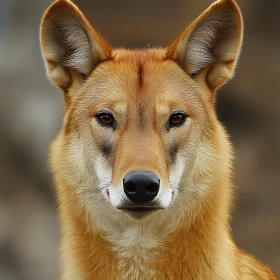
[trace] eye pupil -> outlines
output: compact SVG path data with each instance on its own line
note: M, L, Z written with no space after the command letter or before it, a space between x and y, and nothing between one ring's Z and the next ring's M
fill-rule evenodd
M179 126L177 125L183 124L184 121L186 117L183 113L176 113L172 115L171 114L170 120L170 122L169 120L171 126Z
M114 120L113 116L111 114L107 113L100 113L97 117L100 122L105 125L110 126L113 124Z

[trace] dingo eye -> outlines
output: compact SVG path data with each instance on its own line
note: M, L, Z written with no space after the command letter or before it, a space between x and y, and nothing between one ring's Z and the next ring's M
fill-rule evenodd
M175 127L179 126L183 124L186 118L186 115L182 113L175 113L171 115L169 121L169 127Z
M112 126L114 123L114 118L112 114L108 113L99 113L97 116L98 121L103 125L108 126Z

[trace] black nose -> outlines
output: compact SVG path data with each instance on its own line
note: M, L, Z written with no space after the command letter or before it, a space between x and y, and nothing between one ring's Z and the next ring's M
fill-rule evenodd
M132 172L134 173L130 173L124 177L123 181L124 191L128 198L132 201L141 204L147 203L152 201L157 195L159 191L160 181L157 175L156 175L152 173L142 173Z

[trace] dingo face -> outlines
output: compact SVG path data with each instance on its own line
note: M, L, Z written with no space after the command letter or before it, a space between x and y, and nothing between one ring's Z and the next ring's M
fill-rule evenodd
M130 57L130 52L114 52L114 60L109 61L98 67L79 92L71 105L65 125L69 142L69 155L75 160L84 164L76 167L86 166L89 177L99 177L99 187L107 201L117 208L140 207L167 208L177 196L181 177L184 171L189 174L198 155L194 152L198 150L202 138L215 134L215 120L212 109L208 108L201 95L201 89L172 61L164 59L163 52L150 50L144 53L140 51ZM151 184L151 193L156 192L153 201L149 195L137 199L137 190L135 196L126 194L124 181L127 175L133 173L152 173L159 179L158 187ZM76 149L82 149L83 153L79 159L75 154ZM145 181L140 188L145 188ZM132 181L131 193L134 187ZM147 59L143 60L144 55Z
M66 103L64 123L62 131L55 141L52 148L52 170L74 190L88 211L103 211L103 217L116 216L131 221L147 217L158 217L155 213L168 213L182 208L184 215L211 193L211 186L217 181L229 177L230 169L230 147L222 127L216 117L214 103L216 89L222 85L232 76L240 48L242 36L242 24L239 10L233 0L222 0L215 3L166 49L152 49L135 51L121 50L113 50L91 27L79 10L69 1L60 0L55 2L44 16L41 32L42 49L50 78L64 91Z

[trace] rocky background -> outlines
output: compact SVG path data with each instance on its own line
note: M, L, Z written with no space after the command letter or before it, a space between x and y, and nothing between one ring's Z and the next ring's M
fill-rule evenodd
M58 251L59 235L52 184L47 165L47 152L49 143L60 127L63 110L62 93L48 82L41 57L38 35L41 16L51 1L47 0L0 0L0 159L0 280L54 280L59 278ZM237 203L232 215L232 229L235 240L244 249L271 266L280 277L280 128L280 20L279 16L280 0L237 0L244 14L245 30L245 39L242 53L235 79L221 90L218 97L217 109L221 120L225 123L236 149L236 165L235 181L238 188ZM79 0L75 1L99 32L115 46L133 47L164 46L171 42L182 30L212 2L211 0L122 0Z

